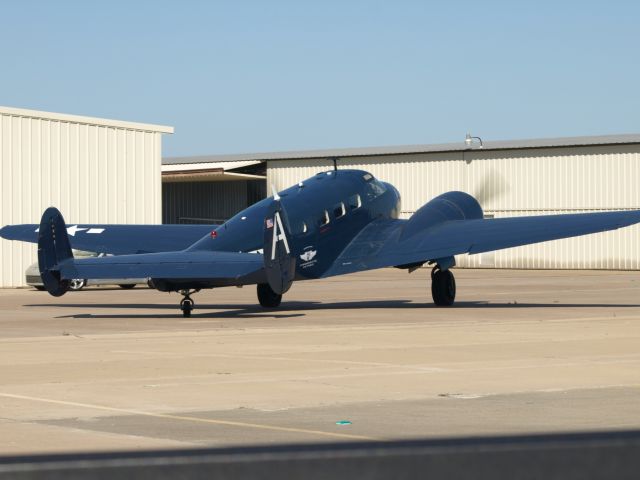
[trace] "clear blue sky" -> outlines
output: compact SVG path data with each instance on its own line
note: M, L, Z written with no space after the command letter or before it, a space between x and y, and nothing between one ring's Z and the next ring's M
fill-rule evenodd
M103 1L4 1L0 9L1 66L0 71L0 105L172 125L177 132L163 141L166 156L461 141L467 130L488 140L640 132L640 2L634 1L355 1Z

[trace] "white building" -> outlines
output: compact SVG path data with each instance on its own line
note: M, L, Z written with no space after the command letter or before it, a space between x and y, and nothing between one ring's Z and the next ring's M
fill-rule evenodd
M236 165L240 162L266 162L267 183L281 190L332 166L332 159L337 158L338 167L363 169L396 186L402 195L402 217L407 218L431 198L450 190L462 190L477 196L487 216L499 217L558 214L640 208L640 134L525 140L467 145L464 141L452 144L425 145L373 148L357 148L212 156L198 163L198 172L204 174L208 162L217 168L226 163ZM634 226L621 230L505 250L474 256L460 256L456 261L462 267L606 269L640 270L640 226ZM181 163L186 164L190 161L182 158Z
M161 135L174 132L172 127L161 126L4 107L0 107L0 225L28 223L39 223L42 212L51 205L59 208L68 223L107 223L152 224L161 222ZM24 272L27 266L36 260L36 245L0 239L0 288L24 285Z

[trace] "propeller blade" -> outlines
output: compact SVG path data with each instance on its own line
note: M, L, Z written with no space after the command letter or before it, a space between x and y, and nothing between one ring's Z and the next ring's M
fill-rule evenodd
M481 182L475 188L473 195L483 208L494 200L499 198L508 192L509 188L505 180L495 169L491 169L488 173L485 174Z
M271 187L274 201L279 201L281 197L279 195L274 185L272 184L271 183Z

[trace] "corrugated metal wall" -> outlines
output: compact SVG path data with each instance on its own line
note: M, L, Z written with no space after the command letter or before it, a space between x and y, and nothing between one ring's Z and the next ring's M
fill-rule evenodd
M618 209L640 209L640 145L627 145L529 149L506 151L478 151L343 158L338 165L344 168L361 168L396 186L402 195L403 217L407 218L416 210L434 196L449 190L462 190L479 197L486 214L498 217L572 213ZM474 256L461 256L456 259L459 266L475 267L521 268L640 269L640 227L634 226L622 230L510 249ZM282 189L331 166L326 159L311 160L277 160L268 162L267 183Z
M163 204L163 223L167 224L184 223L219 223L231 217L252 203L264 197L264 181L258 180L237 180L239 181L197 182L164 182L162 186ZM257 195L255 191L260 191L263 195Z
M76 123L71 116L50 114L28 111L18 114L15 109L0 109L0 225L27 223L38 223L45 208L55 206L60 209L68 223L160 223L161 216L161 132L135 129L133 123L122 127L123 122L86 123L86 117L79 117ZM24 269L36 260L36 245L0 240L0 287L19 286L24 284ZM167 127L159 127L167 134Z

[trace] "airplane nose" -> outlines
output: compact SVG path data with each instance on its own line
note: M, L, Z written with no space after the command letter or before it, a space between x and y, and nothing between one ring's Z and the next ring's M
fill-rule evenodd
M396 187L393 185L389 183L384 182L384 183L387 188L388 189L393 191L398 199L400 199L400 194Z

